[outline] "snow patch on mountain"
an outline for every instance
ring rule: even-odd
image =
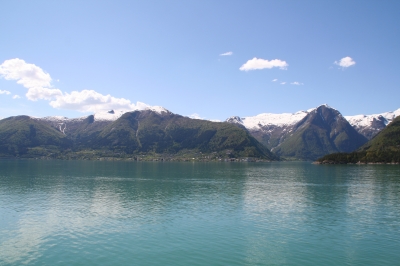
[[[69,118],[62,116],[50,116],[41,118],[36,117],[32,117],[30,118],[41,120],[57,123],[61,123],[75,121],[79,121],[83,120],[87,118],[87,116],[78,118]]]
[[[250,117],[231,117],[226,121],[241,124],[247,128],[247,129],[254,130],[264,126],[268,126],[272,125],[280,127],[294,125],[306,116],[310,112],[306,111],[301,111],[294,113],[281,113],[283,114],[264,113]]]
[[[138,111],[149,110],[155,112],[159,114],[166,113],[171,113],[170,111],[163,107],[159,106],[147,106],[147,107],[139,109],[133,110],[114,110],[98,112],[94,114],[93,113],[94,119],[94,121],[114,121],[121,117],[124,114],[128,112]],[[80,121],[85,119],[89,116],[85,116],[77,118],[69,118],[62,116],[49,116],[47,117],[40,118],[36,118],[34,119],[38,119],[56,123],[59,123],[75,121]]]
[[[166,113],[171,113],[170,111],[165,108],[161,106],[148,106],[143,109],[129,110],[120,110],[116,111],[112,110],[105,112],[99,112],[94,114],[94,120],[97,121],[114,121],[121,117],[124,113],[130,112],[148,110],[155,112],[159,114]]]
[[[387,112],[379,114],[365,115],[345,116],[347,120],[352,126],[357,128],[362,127],[367,127],[372,126],[372,123],[377,120],[383,120],[386,126],[387,125],[395,118],[400,115],[400,108],[392,112]]]
[[[103,112],[99,112],[94,114],[94,121],[114,121],[116,120],[123,115],[127,111],[119,111],[109,110],[111,111]]]
[[[268,126],[285,127],[292,126],[299,122],[308,114],[313,112],[317,110],[321,107],[329,108],[335,110],[337,110],[326,104],[324,104],[317,107],[309,109],[306,111],[299,111],[295,113],[284,113],[280,114],[268,113],[263,113],[255,116],[247,117],[239,117],[235,116],[228,119],[227,122],[241,124],[250,130],[256,130],[262,127]]]
[[[165,108],[161,106],[150,106],[146,108],[146,110],[150,110],[158,113],[161,114],[165,112],[166,113],[171,113],[170,111]]]

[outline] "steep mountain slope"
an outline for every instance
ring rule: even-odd
[[[71,147],[72,143],[65,135],[43,122],[28,116],[17,116],[0,120],[0,154],[4,156],[5,155],[20,156],[27,153],[37,153],[47,155],[60,149],[66,149]]]
[[[366,115],[344,116],[354,128],[368,139],[371,139],[378,133],[383,129],[396,117],[400,116],[400,108],[395,111],[391,112],[387,112],[380,114]]]
[[[400,117],[397,117],[383,130],[375,137],[367,143],[360,148],[359,151],[375,151],[390,150],[394,150],[399,151],[400,149]]]
[[[356,151],[351,153],[339,153],[327,155],[317,160],[320,163],[355,163],[359,162],[364,163],[400,163],[400,117],[397,117],[385,128],[372,139]]]
[[[290,135],[286,136],[282,144],[277,147],[274,150],[278,155],[309,160],[313,160],[326,154],[337,152],[349,152],[354,150],[367,142],[367,139],[356,131],[340,113],[336,110],[324,105],[315,109],[294,126]]]
[[[262,114],[257,116],[244,118],[234,117],[229,118],[227,122],[232,123],[247,128],[252,135],[278,155],[285,157],[307,160],[312,160],[329,153],[343,151],[351,151],[359,147],[367,141],[365,137],[359,134],[338,111],[326,105],[321,105],[319,107],[291,114]]]

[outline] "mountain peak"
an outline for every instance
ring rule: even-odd
[[[225,120],[227,121],[225,122],[238,124],[243,124],[243,123],[242,119],[238,116],[233,116],[231,117]]]
[[[334,110],[338,111],[334,108],[333,108],[327,104],[322,104],[314,108],[308,109],[307,112],[310,113],[315,110],[319,110],[325,108]]]
[[[128,112],[141,111],[149,110],[157,113],[160,114],[166,113],[167,114],[172,114],[172,112],[161,106],[149,106],[143,109],[131,110],[112,110],[104,112],[98,112],[94,114],[94,120],[97,121],[114,121],[116,120],[124,114]]]
[[[156,112],[160,114],[164,113],[171,114],[173,113],[171,112],[165,108],[161,106],[150,106],[148,107],[144,110],[148,110]]]

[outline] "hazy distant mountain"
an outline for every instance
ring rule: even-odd
[[[138,154],[175,154],[185,152],[199,152],[207,154],[214,154],[221,157],[254,157],[273,160],[278,158],[261,144],[245,130],[228,123],[193,119],[174,114],[161,107],[145,109],[147,110],[122,113],[111,112],[74,119],[58,117],[33,118],[26,116],[21,116],[0,120],[0,148],[3,156],[8,155],[16,156],[27,155],[38,155],[49,156],[56,153],[61,154],[66,152],[84,154],[109,154],[115,155]]]
[[[354,128],[360,133],[364,135],[367,139],[371,139],[378,133],[383,129],[396,117],[400,115],[400,109],[397,109],[396,111],[370,115],[366,115],[344,116]]]
[[[326,154],[337,152],[349,152],[359,147],[367,141],[366,137],[359,134],[337,110],[332,108],[327,105],[321,105],[319,107],[291,114],[287,113],[283,114],[262,114],[252,117],[238,118],[240,117],[230,117],[227,121],[247,128],[250,133],[262,143],[278,155],[285,157],[309,160],[313,160]]]

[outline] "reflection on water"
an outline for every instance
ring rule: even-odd
[[[398,252],[400,237],[400,168],[396,166],[318,166],[307,163],[169,163],[95,162],[73,161],[10,161],[2,160],[0,166],[0,265],[19,264],[42,265],[64,264],[73,265],[99,264],[168,265],[359,265],[393,264],[400,259]]]

